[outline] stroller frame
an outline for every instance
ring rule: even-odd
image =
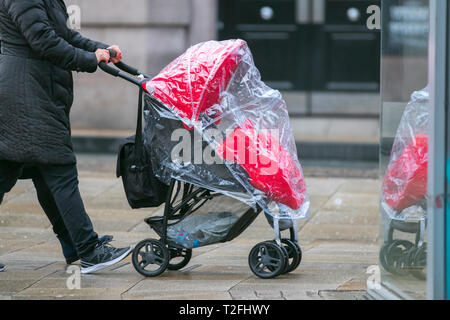
[[[183,220],[199,209],[208,201],[224,195],[208,189],[197,187],[192,184],[172,178],[169,187],[163,216],[150,217],[144,220],[158,235],[160,239],[146,239],[138,243],[133,250],[132,261],[136,271],[147,277],[157,277],[166,270],[180,270],[188,264],[192,256],[192,249],[186,248],[167,239],[167,228]],[[275,239],[261,242],[254,246],[250,252],[248,260],[251,271],[257,276],[264,279],[273,278],[293,271],[300,265],[302,258],[302,252],[298,242],[297,224],[295,219],[289,219],[290,224],[282,229],[280,225],[280,218],[273,216],[273,228],[275,232]],[[115,77],[119,77],[141,88],[150,77],[141,72],[137,69],[121,62],[115,65],[119,70],[102,62],[98,65],[103,71]],[[256,208],[250,207],[238,220],[228,232],[226,236],[221,242],[231,241],[241,234],[258,216],[263,209],[256,204]],[[180,193],[183,185],[183,193],[181,203],[174,203]],[[290,230],[290,236],[282,239],[282,230]],[[110,49],[110,53],[113,58],[116,53]],[[282,223],[287,221],[283,218]]]
[[[138,272],[147,277],[154,277],[160,275],[166,270],[180,270],[188,264],[192,256],[192,249],[184,247],[167,239],[167,228],[183,220],[200,208],[208,201],[223,195],[204,188],[194,189],[194,185],[172,178],[166,202],[163,215],[145,219],[146,223],[160,236],[160,240],[146,239],[137,244],[133,252],[133,265]],[[261,278],[272,278],[278,275],[290,272],[296,269],[301,261],[301,250],[298,244],[298,235],[295,221],[289,229],[290,233],[290,238],[281,238],[281,231],[279,227],[278,219],[274,219],[275,240],[262,242],[253,248],[254,254],[262,250],[274,255],[277,249],[282,252],[282,256],[275,264],[278,268],[274,267],[270,272],[254,273]],[[221,242],[228,242],[239,236],[261,213],[262,209],[258,206],[256,210],[250,207],[231,228],[226,236]],[[250,253],[249,262],[252,271],[257,270],[259,262]],[[180,203],[174,203],[181,191],[183,185],[183,195]],[[154,270],[147,270],[146,267],[151,264],[159,266]],[[177,260],[177,262],[170,261]]]

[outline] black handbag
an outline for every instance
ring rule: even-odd
[[[168,192],[168,186],[159,180],[154,174],[152,167],[149,145],[144,148],[142,133],[143,95],[142,88],[139,93],[139,101],[137,127],[135,136],[128,137],[119,147],[116,172],[118,178],[122,177],[123,184],[127,199],[130,205],[133,209],[157,207],[165,202]]]

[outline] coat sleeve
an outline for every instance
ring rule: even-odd
[[[78,32],[72,29],[69,30],[69,35],[70,39],[69,41],[72,45],[76,47],[90,52],[94,52],[98,49],[105,49],[109,47],[109,45],[100,42],[94,41],[85,37],[84,37]]]
[[[61,37],[58,36],[50,24],[46,9],[42,0],[5,0],[4,5],[8,13],[32,49],[48,60],[52,63],[64,69],[69,70],[88,72],[95,72],[97,68],[97,60],[95,54],[74,46],[69,43]]]

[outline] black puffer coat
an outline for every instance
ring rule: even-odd
[[[67,10],[63,0],[0,0],[0,34],[1,44],[0,67],[0,159],[30,164],[72,164],[76,162],[71,142],[69,115],[73,100],[73,86],[72,71],[95,72],[97,68],[97,61],[94,51],[99,48],[106,48],[107,45],[84,38],[77,32],[67,27]]]

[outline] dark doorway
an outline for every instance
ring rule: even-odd
[[[299,104],[307,105],[294,110],[298,113],[346,113],[377,114],[379,110],[365,110],[363,105],[367,96],[373,97],[379,93],[380,69],[380,30],[371,30],[367,27],[368,7],[372,5],[380,6],[380,0],[361,0],[357,1],[337,0],[219,0],[219,39],[241,38],[247,41],[252,51],[256,65],[260,69],[263,80],[269,85],[277,89],[305,96]],[[333,93],[339,95],[340,101],[358,96],[361,101],[361,109],[345,110],[345,106],[337,106],[336,108],[322,107],[329,100],[334,100]]]

